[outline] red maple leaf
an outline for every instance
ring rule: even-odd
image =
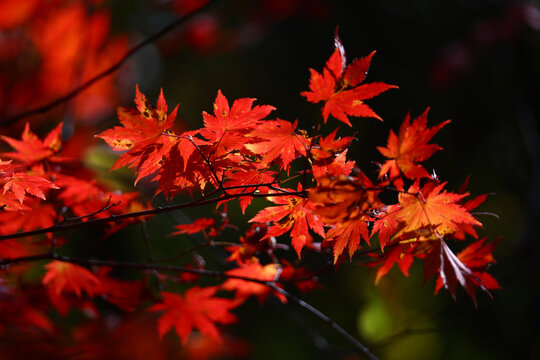
[[[424,273],[425,279],[429,279],[436,274],[439,273],[441,283],[448,291],[455,300],[455,298],[458,284],[462,286],[476,304],[476,293],[475,288],[479,287],[483,290],[489,293],[487,288],[482,282],[481,278],[475,275],[473,271],[454,254],[443,239],[441,238],[430,242],[432,249],[428,253],[424,260]],[[492,277],[489,276],[488,284],[492,285],[491,281]],[[498,288],[496,280],[494,284]]]
[[[397,264],[400,270],[405,276],[409,276],[409,270],[414,260],[415,250],[419,243],[398,244],[396,242],[391,249],[379,255],[368,255],[375,258],[378,260],[366,263],[366,265],[371,267],[378,266],[375,282],[377,284],[380,280],[383,277],[392,269],[395,264]]]
[[[318,142],[318,145],[313,145],[311,149],[312,154],[313,158],[319,161],[322,160],[332,158],[337,154],[348,148],[354,139],[353,137],[336,138],[337,133],[338,129],[336,129],[326,137],[321,137]]]
[[[11,175],[0,180],[0,184],[3,184],[3,194],[5,195],[8,191],[13,193],[13,194],[22,205],[27,193],[43,200],[47,199],[44,192],[50,189],[60,189],[49,180],[43,177],[31,175],[24,173],[12,173]]]
[[[170,130],[174,123],[176,117],[178,106],[175,107],[171,113],[167,115],[168,108],[162,90],[157,101],[157,109],[150,105],[146,97],[139,90],[137,85],[135,100],[137,110],[119,107],[118,116],[122,126],[116,126],[97,135],[105,141],[116,151],[126,151],[116,162],[110,170],[117,169],[126,166],[136,168],[138,173],[135,182],[160,170],[164,160],[174,148],[178,147],[185,166],[189,158],[195,149],[188,138],[189,134],[182,137],[173,134]]]
[[[339,176],[335,177],[328,176],[317,179],[317,187],[310,189],[309,198],[315,213],[325,226],[331,227],[326,234],[325,241],[333,241],[334,257],[335,263],[346,248],[350,258],[358,248],[361,238],[369,244],[368,221],[372,220],[369,211],[379,208],[381,204],[377,197],[378,191],[366,176],[360,173],[358,177]]]
[[[395,234],[401,223],[396,219],[395,214],[400,208],[398,204],[385,207],[380,210],[383,211],[374,218],[376,219],[374,222],[371,233],[371,237],[373,237],[375,233],[378,233],[378,238],[380,247],[382,251],[383,251],[391,236]]]
[[[15,152],[9,152],[3,153],[3,156],[18,160],[30,165],[45,159],[57,160],[61,159],[53,156],[60,151],[62,145],[61,138],[61,133],[63,124],[61,121],[46,137],[43,141],[38,138],[37,135],[32,132],[28,123],[27,122],[20,141],[6,136],[2,136],[3,140],[16,150]]]
[[[83,290],[90,296],[94,295],[100,282],[96,276],[88,270],[78,265],[55,260],[43,266],[48,270],[42,280],[42,282],[50,291],[55,296],[59,296],[63,293],[75,293],[79,298],[82,294]]]
[[[186,224],[176,225],[175,228],[179,230],[171,234],[171,236],[175,235],[184,234],[193,234],[204,231],[204,230],[215,225],[215,220],[211,218],[200,218],[195,220],[193,224]]]
[[[294,160],[297,154],[306,156],[309,148],[311,140],[304,134],[300,134],[296,133],[297,121],[293,123],[284,120],[278,119],[274,121],[267,121],[263,123],[256,129],[250,132],[249,137],[261,138],[260,142],[245,145],[246,148],[255,154],[261,155],[263,158],[260,164],[260,168],[266,168],[274,159],[281,158],[280,167],[288,172],[290,163]]]
[[[278,196],[268,199],[279,206],[268,207],[258,212],[249,222],[257,222],[259,223],[270,222],[274,223],[269,228],[264,238],[277,237],[291,230],[291,242],[299,257],[304,246],[308,246],[312,244],[313,238],[309,232],[309,228],[324,238],[324,231],[323,224],[318,217],[314,215],[312,205],[309,200],[296,196]],[[297,189],[301,190],[301,183]]]
[[[162,336],[174,327],[175,331],[181,339],[183,344],[187,344],[189,336],[196,327],[201,333],[210,337],[215,341],[220,342],[222,341],[219,331],[214,323],[226,324],[231,323],[236,321],[236,316],[229,311],[237,306],[238,302],[228,299],[216,297],[214,296],[218,289],[217,287],[212,287],[200,288],[196,286],[186,291],[184,296],[178,294],[167,292],[160,292],[163,298],[162,302],[155,305],[148,309],[150,311],[165,311],[158,320],[158,331],[161,338]]]
[[[240,265],[244,265],[253,261],[257,252],[267,253],[274,245],[271,239],[265,238],[268,228],[267,223],[254,223],[246,232],[244,236],[240,236],[240,245],[233,245],[226,248],[226,250],[232,254],[225,261],[235,261]]]
[[[275,181],[276,172],[267,170],[263,171],[255,169],[247,169],[245,170],[240,168],[231,173],[223,185],[225,188],[234,187],[233,189],[227,189],[227,194],[238,194],[251,193],[255,191],[259,193],[266,193],[270,191],[269,186],[263,186],[262,184],[269,184]],[[253,198],[252,196],[243,196],[238,200],[243,214],[245,214],[245,211],[250,204]],[[226,201],[218,202],[218,207]],[[261,186],[254,187],[254,185],[261,184]]]
[[[100,295],[102,298],[124,310],[129,311],[133,311],[139,303],[145,284],[139,281],[129,281],[116,279],[110,276],[111,268],[105,267],[100,267],[97,273],[95,274],[99,281],[98,286],[94,289],[96,295]]]
[[[270,287],[260,283],[240,279],[228,278],[221,286],[222,289],[229,291],[235,291],[235,297],[240,302],[244,302],[248,297],[253,296],[257,297],[260,305],[264,303],[268,296],[272,293],[284,303],[288,300],[286,298],[283,294],[273,291]],[[279,267],[277,264],[261,265],[257,259],[248,264],[244,264],[237,268],[227,271],[225,274],[245,277],[265,281],[274,281]]]
[[[204,123],[205,127],[200,130],[200,134],[210,143],[214,144],[214,156],[220,156],[234,150],[241,150],[250,139],[244,136],[249,132],[257,127],[261,122],[271,111],[275,110],[274,106],[266,105],[256,106],[252,108],[253,102],[257,99],[249,98],[242,98],[234,101],[231,108],[226,98],[219,89],[214,105],[214,115],[203,112]]]
[[[339,38],[336,33],[334,42],[336,48],[327,62],[322,74],[310,68],[311,77],[309,86],[311,91],[305,91],[300,94],[310,102],[317,103],[322,101],[325,102],[322,112],[325,123],[330,115],[352,127],[347,115],[358,117],[371,117],[383,120],[363,101],[378,95],[383,92],[396,86],[380,82],[371,83],[359,85],[365,78],[372,57],[374,52],[364,58],[353,61],[354,62],[347,67],[344,48]]]
[[[492,254],[497,242],[486,243],[484,238],[473,243],[457,254],[457,259],[468,269],[467,271],[461,270],[464,276],[470,277],[470,281],[464,281],[459,277],[457,277],[458,282],[462,285],[473,299],[475,301],[475,286],[489,293],[489,290],[496,290],[501,288],[496,279],[486,272],[489,265],[496,262]],[[437,280],[435,292],[436,294],[442,287],[446,287],[453,296],[455,296],[455,286],[454,272],[448,270],[443,267]],[[457,268],[462,269],[462,267]]]
[[[25,202],[28,208],[24,210],[10,211],[6,209],[0,213],[0,233],[5,234],[11,234],[20,230],[27,231],[54,226],[57,215],[54,205],[49,203],[45,203],[36,198],[28,198]],[[51,238],[52,234],[47,235]]]
[[[450,119],[430,128],[426,127],[429,108],[425,112],[418,117],[410,125],[410,114],[407,114],[400,128],[399,137],[391,130],[386,147],[377,147],[380,153],[389,159],[381,167],[379,171],[379,177],[389,174],[391,180],[397,180],[396,185],[402,190],[403,182],[399,179],[402,174],[407,178],[413,180],[423,178],[432,178],[428,173],[419,163],[431,157],[438,150],[443,149],[435,144],[428,144],[432,137],[441,129],[450,122]]]

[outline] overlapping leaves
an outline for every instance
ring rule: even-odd
[[[454,298],[460,285],[476,301],[476,290],[499,289],[497,281],[486,271],[493,262],[494,244],[480,239],[456,255],[451,248],[454,242],[478,237],[477,230],[482,225],[472,212],[486,198],[484,194],[469,201],[465,188],[455,193],[426,170],[424,163],[441,148],[431,140],[449,121],[428,127],[427,111],[413,120],[407,115],[397,135],[391,130],[386,147],[377,147],[384,158],[374,181],[348,157],[353,136],[338,136],[339,128],[328,134],[319,133],[320,126],[315,127],[315,133],[302,129],[302,119],[292,121],[269,117],[275,107],[255,104],[253,97],[229,101],[219,89],[211,112],[202,112],[203,128],[188,131],[176,130],[177,105],[170,113],[162,90],[154,107],[136,86],[134,108],[118,108],[119,125],[98,134],[114,151],[123,152],[111,170],[127,167],[135,170],[135,185],[144,177],[158,184],[154,195],[162,193],[169,199],[180,193],[196,193],[199,199],[187,205],[215,203],[220,219],[209,216],[176,226],[174,241],[184,241],[186,237],[202,233],[203,242],[167,260],[175,261],[188,254],[193,255],[191,262],[183,262],[178,274],[153,273],[162,288],[173,282],[195,283],[203,273],[227,278],[215,286],[193,286],[180,294],[159,290],[160,299],[148,310],[159,312],[158,331],[161,338],[173,328],[185,345],[194,330],[218,342],[222,339],[218,326],[237,321],[232,310],[254,296],[262,305],[270,295],[284,302],[288,299],[281,291],[289,280],[303,292],[318,288],[314,274],[302,265],[306,252],[318,252],[333,260],[335,266],[361,257],[368,258],[367,266],[377,267],[377,283],[396,265],[406,276],[414,260],[423,260],[425,278],[436,277],[436,291],[444,286]],[[0,234],[51,226],[63,222],[101,218],[114,223],[104,232],[107,236],[145,217],[116,221],[114,216],[152,208],[140,201],[137,193],[111,192],[77,161],[62,156],[61,123],[42,140],[26,126],[20,139],[1,137],[14,150],[0,155],[10,161],[0,161]],[[51,304],[64,316],[72,307],[91,312],[98,311],[91,300],[100,297],[122,309],[130,311],[138,308],[146,281],[125,281],[114,278],[105,266],[89,269],[49,254],[43,281]],[[343,44],[336,35],[335,49],[322,72],[311,70],[310,90],[300,93],[311,103],[322,103],[322,115],[325,123],[332,117],[350,126],[349,116],[380,118],[364,101],[396,86],[380,82],[364,83],[374,52],[347,65]],[[248,222],[253,224],[238,241],[230,235],[238,229],[228,221],[229,202],[238,200],[241,212],[246,215],[255,198],[265,198],[257,203]],[[218,273],[211,270],[197,250],[222,245],[228,254],[227,260],[231,267]],[[3,242],[0,257],[31,256],[31,248],[23,241]],[[63,245],[61,240],[49,236],[46,244],[52,248]],[[289,250],[297,260],[290,263]],[[149,252],[151,239],[145,235]],[[153,268],[147,262],[141,268]],[[218,291],[228,292],[220,297]]]

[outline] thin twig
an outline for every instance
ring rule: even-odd
[[[224,278],[229,278],[253,282],[272,287],[275,284],[274,281],[262,280],[257,278],[232,274],[220,271],[195,268],[173,265],[159,264],[144,262],[127,262],[111,260],[85,259],[66,256],[51,252],[44,253],[0,260],[0,269],[7,269],[14,265],[22,263],[45,260],[53,260],[87,266],[102,266],[116,268],[165,271],[185,273],[189,273],[204,276]],[[279,282],[291,282],[287,279],[283,279]]]
[[[96,215],[109,209],[120,204],[121,202],[122,201],[115,202],[117,203],[110,204],[111,197],[110,195],[105,206],[100,209],[88,214],[81,216],[67,218],[69,217],[64,217],[63,221],[60,223],[79,221],[86,218]]]
[[[228,194],[212,198],[212,197],[219,189],[199,199],[181,204],[159,207],[153,209],[145,210],[117,215],[113,215],[103,218],[90,219],[83,222],[61,223],[50,227],[17,233],[0,235],[0,241],[48,233],[56,233],[84,227],[89,227],[94,225],[120,221],[126,219],[152,215],[198,206],[215,203],[226,200],[238,198],[247,196],[264,198],[268,197],[285,196],[293,196],[306,197],[306,191],[298,191],[279,193],[250,193]],[[227,190],[226,186],[224,189]]]
[[[145,46],[154,42],[158,39],[171,31],[175,28],[184,23],[195,15],[205,10],[217,0],[212,0],[203,6],[179,18],[162,29],[144,40],[127,51],[125,55],[121,59],[111,66],[85,82],[68,93],[44,105],[37,107],[16,115],[2,119],[0,122],[0,126],[8,126],[24,118],[44,113],[70,100],[100,80],[112,74],[122,67],[126,61]]]
[[[217,174],[210,161],[204,154],[198,145],[196,144],[191,136],[186,137],[192,144],[198,152],[207,166],[211,172],[215,180],[217,185],[222,192],[226,195],[227,195],[226,191],[224,190],[223,179],[221,181],[218,177]]]
[[[308,311],[329,325],[333,329],[341,335],[351,343],[358,350],[370,360],[378,360],[378,358],[373,354],[370,351],[366,346],[361,343],[353,336],[337,324],[334,320],[317,309],[308,303],[285,290],[281,288],[274,283],[266,284],[270,287],[275,291],[285,296],[290,300]]]

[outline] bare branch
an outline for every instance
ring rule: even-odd
[[[83,220],[84,219],[96,215],[109,209],[120,204],[121,202],[122,201],[115,202],[117,203],[110,204],[111,196],[109,196],[109,197],[106,204],[101,208],[100,209],[88,214],[82,216],[69,218],[65,217],[64,216],[64,220],[61,223],[71,222]]]
[[[358,350],[370,360],[378,360],[378,358],[373,354],[370,351],[366,346],[361,343],[353,336],[337,324],[334,320],[317,309],[308,303],[285,290],[273,283],[265,284],[270,287],[275,291],[285,296],[290,300],[308,311],[326,323],[333,329],[349,341]]]
[[[109,216],[105,218],[90,219],[86,221],[82,222],[61,223],[50,227],[17,233],[0,235],[0,241],[48,233],[54,233],[66,231],[74,229],[112,222],[116,222],[130,218],[134,218],[152,215],[198,206],[215,203],[222,201],[248,196],[253,197],[259,197],[292,196],[307,197],[306,191],[300,191],[277,193],[269,193],[269,194],[250,192],[251,193],[229,194],[216,197],[211,197],[221,190],[217,189],[197,200],[179,204],[167,206],[146,210]],[[225,186],[223,190],[229,190]]]

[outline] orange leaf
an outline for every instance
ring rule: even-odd
[[[396,219],[403,225],[394,236],[398,237],[403,234],[413,232],[420,229],[427,228],[431,231],[443,236],[454,233],[459,230],[462,224],[467,224],[477,226],[483,225],[471,215],[462,205],[457,203],[469,194],[456,194],[443,190],[446,183],[427,182],[421,190],[417,181],[404,193],[400,193],[398,198],[402,208],[394,214]]]
[[[382,205],[377,197],[378,192],[366,176],[360,173],[358,177],[342,176],[335,177],[325,176],[317,179],[317,187],[310,190],[309,199],[314,208],[314,212],[326,226],[333,226],[326,234],[326,241],[334,241],[334,262],[336,262],[346,247],[350,258],[358,248],[362,237],[369,245],[369,234],[367,222],[371,220],[368,211],[378,208]]]
[[[428,108],[425,112],[418,117],[410,125],[410,114],[407,115],[400,128],[399,137],[391,130],[386,147],[377,147],[380,153],[389,159],[381,167],[379,173],[379,177],[389,174],[391,180],[399,178],[402,174],[409,179],[432,178],[427,172],[419,163],[431,157],[438,150],[443,149],[435,144],[428,144],[432,137],[441,129],[451,121],[449,120],[445,121],[431,128],[426,128]]]

